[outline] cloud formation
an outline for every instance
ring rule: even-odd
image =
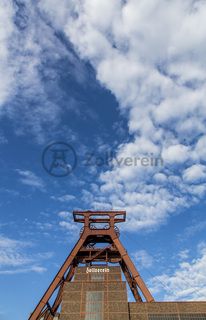
[[[147,251],[142,249],[143,250],[139,250],[132,254],[135,262],[136,262],[137,268],[140,266],[142,268],[150,268],[153,264],[153,258]]]
[[[81,58],[91,63],[101,84],[111,91],[119,103],[120,112],[127,117],[130,140],[118,146],[116,155],[119,159],[149,156],[161,157],[164,161],[164,167],[148,166],[128,166],[112,163],[110,169],[102,172],[99,177],[99,188],[94,192],[90,190],[93,207],[125,208],[128,212],[127,229],[153,229],[163,223],[174,213],[186,208],[199,201],[206,194],[206,145],[205,70],[206,66],[205,55],[206,37],[204,27],[204,19],[206,12],[206,2],[197,0],[169,1],[156,0],[152,2],[148,0],[108,1],[95,0],[71,1],[60,0],[57,6],[54,0],[30,1],[9,1],[1,0],[0,11],[6,19],[6,33],[0,33],[2,68],[6,68],[6,76],[0,87],[0,97],[1,111],[12,119],[24,116],[23,123],[37,133],[39,141],[43,140],[43,127],[45,122],[57,123],[61,111],[50,97],[54,91],[52,85],[48,91],[44,79],[57,79],[54,69],[50,68],[43,74],[42,66],[52,59],[56,61],[62,57],[67,57],[76,68],[76,79],[82,73],[74,56],[56,34],[61,33],[70,41]],[[17,94],[21,99],[21,92],[24,97],[24,104],[13,105],[11,102],[5,109],[5,103]],[[17,129],[19,134],[25,129]],[[33,97],[39,97],[37,102]]]
[[[0,71],[1,75],[0,88],[0,117],[7,117],[14,125],[16,135],[22,135],[28,133],[33,135],[38,143],[44,143],[48,130],[55,130],[61,119],[62,111],[60,104],[60,98],[65,95],[59,84],[61,76],[61,69],[58,67],[59,61],[64,60],[70,68],[70,72],[74,81],[82,82],[83,74],[83,69],[76,56],[72,51],[69,52],[66,44],[56,32],[48,21],[43,19],[36,3],[30,0],[26,1],[18,0],[0,0]],[[72,96],[70,95],[72,103]]]
[[[73,222],[73,217],[71,213],[72,212],[66,211],[62,211],[58,212],[58,215],[61,220],[60,222],[59,220],[59,226],[69,234],[70,236],[75,237],[79,235],[80,228],[75,224]]]
[[[65,202],[69,202],[74,200],[77,198],[73,195],[69,194],[66,194],[64,195],[56,197],[58,196],[51,196],[51,199],[54,200],[59,201],[64,203]]]
[[[51,253],[37,254],[38,255],[32,254],[26,254],[25,249],[32,246],[30,242],[25,242],[13,239],[0,235],[0,274],[9,275],[13,274],[33,272],[40,273],[45,272],[47,269],[41,266],[40,264],[42,260],[46,259],[51,257]]]
[[[183,261],[179,264],[178,268],[172,273],[168,274],[166,273],[155,277],[151,280],[151,284],[152,292],[157,293],[155,294],[165,291],[164,298],[165,301],[186,300],[206,300],[206,277],[205,273],[206,265],[206,247],[205,243],[201,243],[198,247],[198,257],[194,258],[191,262]],[[183,259],[188,259],[188,250],[185,250],[184,255],[182,251],[179,256]]]
[[[206,12],[206,3],[202,1],[185,0],[180,2],[176,0],[171,2],[159,0],[151,1],[122,0],[108,1],[70,1],[69,5],[62,1],[60,10],[53,12],[53,0],[42,0],[38,7],[45,12],[56,29],[63,30],[81,57],[90,62],[96,71],[97,79],[114,94],[118,101],[121,112],[127,116],[129,132],[132,137],[130,142],[119,145],[117,152],[117,158],[151,155],[164,158],[164,168],[136,166],[118,166],[114,164],[111,168],[100,175],[101,188],[93,197],[93,204],[109,203],[112,208],[126,208],[129,214],[127,227],[131,229],[155,228],[165,221],[170,215],[199,201],[204,195],[206,191],[205,163],[206,159],[206,120],[205,51],[206,36],[204,28],[204,19]]]
[[[20,177],[20,182],[31,187],[38,189],[42,191],[46,190],[45,189],[45,184],[43,180],[34,173],[32,171],[28,170],[24,170],[16,169]]]

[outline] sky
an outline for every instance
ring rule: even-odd
[[[78,238],[81,226],[72,222],[72,210],[103,210],[118,209],[127,211],[127,221],[120,226],[121,239],[156,300],[163,301],[206,300],[206,223],[205,212],[206,178],[206,37],[205,28],[206,2],[202,0],[127,0],[58,0],[0,0],[0,217],[0,320],[27,319]],[[50,167],[57,146],[64,146],[69,159],[66,167],[60,158],[61,167],[67,174],[60,176],[57,166]]]

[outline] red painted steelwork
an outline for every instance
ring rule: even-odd
[[[124,222],[126,218],[126,211],[73,211],[74,222],[84,223],[84,227],[80,234],[80,238],[65,261],[55,277],[32,313],[29,318],[29,320],[41,320],[39,319],[49,320],[53,319],[61,303],[63,290],[65,282],[71,281],[75,271],[76,266],[80,263],[92,264],[94,262],[99,261],[103,261],[107,263],[119,263],[136,301],[142,302],[142,295],[148,303],[154,301],[154,300],[151,294],[122,244],[119,239],[119,233],[118,228],[114,225],[117,223]],[[48,303],[58,289],[58,292],[51,307],[50,303]],[[94,246],[99,243],[104,243],[108,245],[103,248],[98,248]],[[106,228],[101,226],[106,223]]]

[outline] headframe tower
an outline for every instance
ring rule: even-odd
[[[154,298],[153,297],[132,261],[126,250],[119,239],[120,233],[117,224],[125,221],[126,217],[126,211],[74,211],[73,214],[74,222],[84,224],[80,232],[80,237],[56,275],[29,318],[29,320],[53,320],[61,304],[63,292],[65,284],[71,281],[75,273],[76,268],[80,265],[92,266],[95,263],[115,264],[119,264],[124,274],[136,302],[153,302]]]

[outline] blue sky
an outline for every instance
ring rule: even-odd
[[[26,319],[45,290],[77,239],[80,227],[72,222],[71,213],[74,209],[123,209],[127,211],[127,222],[121,226],[121,240],[129,252],[156,300],[206,300],[206,226],[205,211],[206,171],[205,42],[204,20],[206,12],[205,1],[143,1],[128,0],[100,1],[63,1],[44,0],[38,1],[0,0],[0,172],[1,176],[0,195],[0,319],[7,320],[14,318],[18,320]],[[77,157],[76,169],[65,178],[49,175],[42,166],[42,153],[49,144],[59,141],[72,145]],[[162,158],[162,166],[142,165],[141,159]]]

